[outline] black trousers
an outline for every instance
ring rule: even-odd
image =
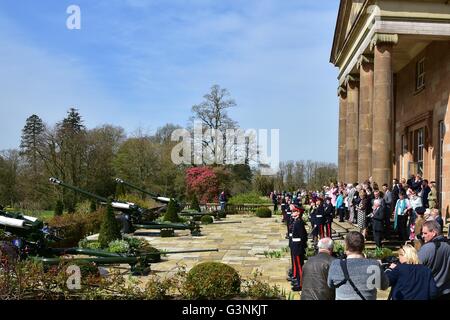
[[[405,215],[398,215],[397,220],[397,231],[399,235],[399,237],[401,241],[405,241],[409,239],[409,232],[407,227],[407,223],[408,217]]]
[[[345,215],[345,208],[341,208],[337,209],[337,210],[339,217],[339,221],[342,222],[344,221]]]
[[[377,247],[381,248],[382,247],[383,231],[377,231],[373,230],[373,233],[374,241]]]
[[[301,287],[302,283],[303,272],[304,258],[304,254],[300,254],[297,252],[293,252],[292,255],[293,275],[294,280],[295,278],[295,286]],[[298,250],[293,250],[296,251]]]

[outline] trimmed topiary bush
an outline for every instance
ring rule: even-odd
[[[223,210],[219,210],[221,211],[218,211],[218,217],[221,219],[226,218],[227,214],[227,212]]]
[[[111,203],[108,203],[107,210],[100,228],[100,232],[98,240],[102,248],[107,248],[110,242],[117,240],[122,238],[119,225],[115,217]]]
[[[179,218],[178,216],[176,203],[171,199],[167,207],[167,209],[164,217],[164,221],[177,222],[179,222]]]
[[[214,221],[213,217],[212,217],[208,215],[205,215],[201,217],[201,223],[204,224],[212,224]]]
[[[197,196],[194,194],[192,198],[192,202],[190,208],[193,210],[200,212],[201,210]]]
[[[261,208],[257,208],[255,212],[257,217],[264,218],[270,218],[272,216],[272,212],[269,208],[265,207],[259,207]]]
[[[232,267],[222,263],[216,262],[205,262],[197,265],[192,268],[187,275],[183,290],[185,297],[189,299],[224,299],[236,296],[240,293],[240,288],[241,280],[237,271]]]

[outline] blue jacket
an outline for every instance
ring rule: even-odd
[[[434,298],[437,296],[438,292],[431,270],[427,267],[421,264],[416,265],[408,264],[398,264],[396,268],[392,269],[389,269],[385,272],[389,279],[390,286],[392,287],[392,300],[429,300]]]
[[[344,201],[343,201],[344,199],[342,195],[341,194],[337,197],[336,204],[336,208],[338,209],[342,207],[344,207]]]

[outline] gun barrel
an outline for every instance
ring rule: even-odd
[[[152,193],[126,181],[120,178],[116,178],[115,181],[118,183],[123,184],[131,188],[139,191],[150,196],[151,197],[155,200],[165,203],[171,202],[169,201],[172,199],[165,197],[160,197],[159,195]]]
[[[25,220],[17,219],[1,216],[0,217],[0,225],[3,225],[9,227],[24,229],[26,229],[26,222]]]
[[[134,224],[135,229],[165,229],[184,230],[193,228],[190,225],[178,223],[167,223],[147,222],[149,223],[141,224]]]
[[[95,194],[84,190],[74,186],[68,184],[56,178],[51,177],[49,180],[52,183],[60,186],[65,187],[79,193],[83,194],[87,196],[98,200],[104,202],[108,202],[108,199]]]
[[[100,265],[106,265],[129,264],[136,264],[141,261],[141,257],[137,256],[135,257],[129,256],[131,257],[122,257],[111,256],[107,257],[83,258],[66,259],[61,257],[51,258],[33,257],[34,261],[39,261],[46,265],[57,265],[64,261],[70,261],[76,263],[94,263]],[[153,263],[159,262],[158,258],[153,260],[150,257],[146,262]]]
[[[147,253],[144,255],[149,255],[166,254],[171,254],[186,253],[190,253],[209,252],[217,252],[220,250],[216,248],[217,249],[207,249],[189,250],[170,251],[161,251],[153,253]]]

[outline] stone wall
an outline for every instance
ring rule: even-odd
[[[401,136],[421,127],[425,127],[424,172],[424,178],[438,182],[439,150],[439,122],[444,120],[448,133],[444,137],[444,151],[442,209],[448,213],[450,202],[450,116],[447,111],[450,106],[450,41],[435,41],[430,44],[396,75],[395,86],[395,155],[394,176],[400,178],[406,178],[408,160],[412,161],[413,155],[409,152],[401,153]],[[421,91],[416,91],[416,64],[421,58],[425,58],[425,86]]]

